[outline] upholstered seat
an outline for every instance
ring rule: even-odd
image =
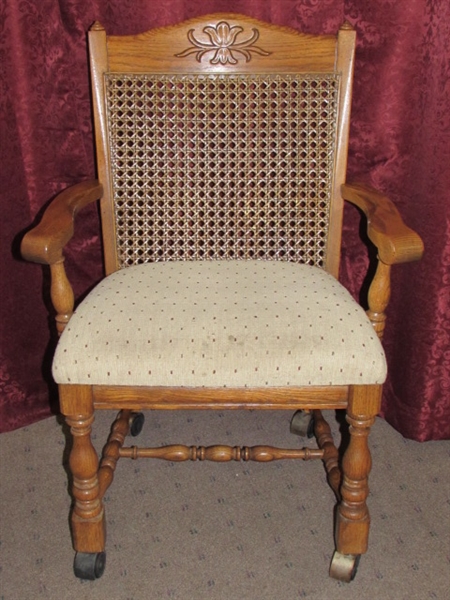
[[[287,262],[285,261],[239,261],[167,262],[140,265],[121,270],[103,280],[90,294],[76,311],[62,336],[55,357],[53,371],[57,383],[108,385],[233,387],[371,384],[384,382],[386,374],[384,352],[372,325],[363,310],[337,280],[319,268]]]

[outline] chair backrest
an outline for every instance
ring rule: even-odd
[[[256,259],[291,260],[319,266],[338,276],[343,205],[339,189],[345,178],[355,39],[351,26],[345,23],[336,36],[312,36],[240,15],[219,13],[131,36],[107,36],[102,26],[95,22],[89,33],[89,38],[99,179],[105,190],[101,206],[106,273],[131,265],[155,260]]]

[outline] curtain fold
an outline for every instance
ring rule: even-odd
[[[29,424],[58,410],[56,391],[50,375],[51,356],[57,338],[47,315],[50,307],[45,284],[49,272],[19,259],[20,237],[56,193],[77,182],[95,176],[86,33],[93,21],[98,19],[111,34],[129,34],[169,24],[208,12],[237,12],[310,33],[334,33],[346,18],[356,27],[358,39],[348,178],[362,178],[390,195],[408,224],[421,234],[427,248],[422,262],[393,268],[393,290],[385,342],[390,372],[383,401],[383,416],[405,436],[418,440],[450,438],[450,105],[449,94],[450,68],[450,4],[445,0],[171,0],[156,3],[145,0],[73,0],[4,0],[1,11],[3,29],[0,44],[2,76],[1,105],[1,159],[2,247],[0,322],[0,429],[5,431]],[[75,236],[67,251],[66,266],[78,297],[103,276],[97,208],[91,206],[79,215]],[[346,209],[341,279],[357,298],[364,281],[369,256],[360,239],[358,211],[350,207]]]

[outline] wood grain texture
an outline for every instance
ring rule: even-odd
[[[45,264],[53,264],[61,261],[63,257],[62,251],[64,247],[72,237],[74,232],[74,219],[77,212],[85,206],[101,198],[103,191],[102,186],[96,179],[79,183],[65,190],[56,196],[46,210],[39,224],[27,233],[21,241],[21,253],[24,258],[33,262]]]
[[[341,185],[345,182],[346,178],[350,120],[356,39],[356,33],[347,22],[339,29],[336,48],[336,72],[340,74],[340,95],[337,118],[337,140],[333,178],[333,184],[332,201],[330,207],[330,218],[326,269],[337,278],[339,274],[343,215],[343,202],[340,191]]]
[[[377,248],[380,260],[388,265],[419,260],[422,256],[424,249],[423,243],[418,234],[405,225],[397,209],[390,199],[378,191],[360,183],[347,183],[341,186],[341,192],[344,199],[352,203],[361,209],[367,217],[367,230],[369,238]]]
[[[112,426],[111,431],[103,451],[98,472],[99,486],[99,497],[102,499],[106,491],[113,481],[115,471],[125,439],[129,432],[130,427],[129,422],[131,411],[127,410],[121,410],[117,416]]]
[[[94,416],[92,397],[92,390],[87,386],[61,386],[62,411],[65,415],[67,424],[70,428],[73,442],[69,458],[69,464],[72,477],[71,486],[74,499],[74,505],[71,518],[74,549],[81,552],[101,552],[104,548],[106,535],[104,510],[100,494],[98,475],[98,457],[91,440],[91,433]]]
[[[360,183],[346,183],[341,186],[341,191],[343,198],[361,209],[367,218],[367,235],[377,248],[378,256],[378,264],[376,272],[369,289],[368,300],[369,307],[367,314],[373,325],[378,337],[382,339],[386,324],[386,310],[389,302],[391,291],[391,265],[419,260],[422,256],[424,249],[423,243],[418,234],[405,225],[397,209],[390,199],[376,190]]]
[[[103,185],[104,191],[100,204],[101,214],[101,224],[105,272],[107,276],[118,269],[118,263],[116,245],[114,241],[116,235],[113,205],[113,188],[110,163],[111,161],[109,141],[104,74],[109,71],[109,63],[106,42],[107,38],[106,33],[102,26],[97,21],[88,33],[90,69],[91,77],[91,85],[93,104],[94,128],[96,151],[97,174]]]
[[[66,274],[64,266],[64,260],[50,264],[51,276],[51,300],[56,312],[55,318],[57,327],[58,334],[61,334],[73,314],[74,304],[74,293]]]
[[[383,338],[384,331],[386,324],[386,310],[389,302],[391,290],[391,285],[390,276],[391,266],[385,264],[379,259],[376,272],[369,289],[368,298],[368,303],[369,307],[367,311],[368,316],[379,338]]]
[[[265,55],[251,53],[251,60],[239,59],[236,65],[227,62],[226,66],[229,72],[250,73],[287,72],[331,72],[335,69],[335,36],[315,36],[302,34],[291,28],[272,25],[243,15],[227,13],[218,13],[192,19],[176,25],[152,30],[135,36],[108,36],[108,67],[111,72],[146,72],[165,73],[169,72],[186,73],[213,73],[223,71],[223,64],[213,64],[211,61],[218,47],[214,47],[199,62],[194,53],[184,57],[177,57],[192,46],[187,34],[192,30],[195,38],[206,44],[211,44],[211,40],[204,28],[215,28],[221,22],[227,23],[230,28],[242,27],[243,31],[235,38],[235,46],[249,38],[254,30],[258,31],[259,37],[255,45],[265,51]],[[229,48],[234,48],[230,43]]]
[[[349,399],[349,406],[347,410],[347,421],[350,426],[350,442],[343,459],[342,466],[343,475],[341,489],[341,501],[338,507],[336,525],[336,550],[343,554],[358,555],[367,552],[370,518],[366,501],[369,494],[368,478],[372,464],[368,443],[370,428],[373,424],[381,406],[381,386],[373,386],[352,386]]]
[[[51,298],[56,314],[55,318],[58,335],[62,333],[73,313],[74,303],[74,293],[65,271],[63,250],[74,234],[74,223],[77,212],[87,205],[99,199],[103,194],[103,186],[96,180],[89,180],[73,186],[58,194],[45,211],[43,216],[38,225],[25,234],[21,243],[21,253],[24,258],[33,262],[50,265],[51,277]]]
[[[334,442],[330,426],[323,416],[321,410],[317,409],[313,410],[314,424],[314,433],[317,440],[318,446],[323,452],[323,460],[325,469],[327,473],[328,482],[330,486],[335,493],[338,500],[340,500],[340,488],[342,476],[339,461],[339,452]]]
[[[112,409],[119,407],[133,410],[150,409],[166,410],[205,409],[221,410],[234,409],[251,409],[255,408],[270,410],[280,409],[295,410],[299,408],[345,408],[347,404],[348,388],[344,386],[308,388],[178,388],[155,387],[151,388],[139,387],[121,387],[93,386],[93,394],[95,408]]]
[[[315,458],[323,458],[324,451],[317,449],[304,448],[300,449],[289,449],[263,445],[244,447],[221,445],[215,445],[206,447],[200,446],[170,445],[156,448],[140,448],[135,446],[128,448],[122,448],[119,452],[120,456],[134,459],[143,458],[156,458],[174,462],[193,461],[209,461],[218,462],[241,461],[269,462],[277,460],[294,459],[309,460]]]

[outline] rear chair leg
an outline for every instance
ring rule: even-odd
[[[337,508],[336,529],[336,551],[333,557],[330,569],[330,575],[339,580],[350,581],[354,578],[359,560],[359,556],[367,551],[370,522],[370,517],[366,502],[369,493],[368,478],[371,467],[371,457],[368,445],[368,437],[372,426],[379,411],[381,402],[381,386],[353,386],[350,391],[349,402],[346,418],[350,426],[350,442],[342,463],[343,478],[341,488],[341,501]]]

